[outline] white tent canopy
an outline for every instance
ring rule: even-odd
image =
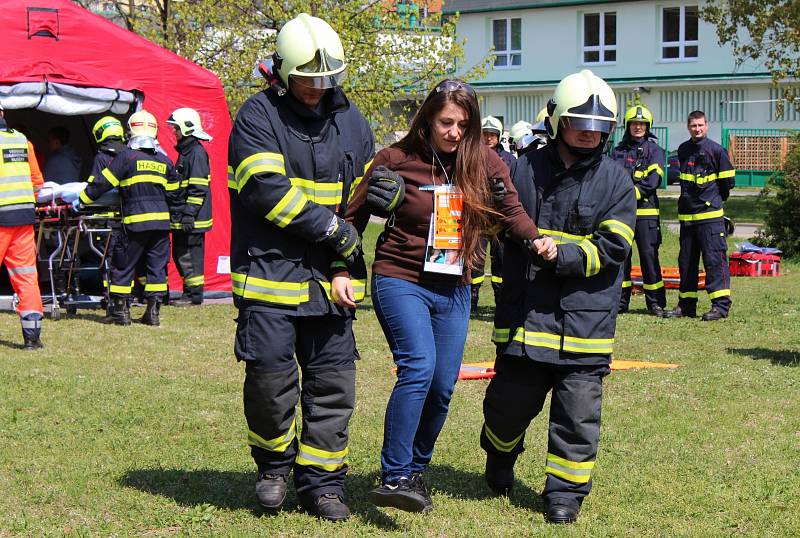
[[[132,92],[106,88],[85,88],[65,84],[48,82],[25,82],[9,85],[0,85],[0,103],[6,110],[25,109],[33,109],[57,115],[70,116],[110,112],[114,114],[124,115],[129,111],[132,104],[136,102],[136,95]]]

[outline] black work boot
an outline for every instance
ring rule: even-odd
[[[410,480],[412,489],[418,493],[424,499],[424,506],[422,512],[428,512],[433,509],[433,505],[427,485],[424,481],[422,473],[412,473]]]
[[[648,306],[648,313],[651,315],[658,317],[665,317],[666,312],[665,311],[661,306],[657,304],[653,304],[653,305]]]
[[[709,311],[703,314],[701,319],[704,321],[713,321],[723,319],[727,317],[727,314],[724,313],[716,307],[712,307]]]
[[[696,312],[682,309],[681,306],[676,306],[674,309],[664,312],[663,317],[666,318],[675,318],[688,317],[692,318],[696,317]]]
[[[546,520],[548,523],[559,524],[569,524],[573,523],[577,520],[580,509],[579,505],[576,503],[567,501],[565,500],[557,499],[547,503],[546,516]]]
[[[393,481],[382,481],[381,485],[368,492],[367,498],[369,502],[376,506],[383,507],[390,507],[409,512],[421,512],[425,511],[426,505],[426,500],[414,487],[409,477],[402,477]]]
[[[335,522],[344,521],[350,517],[350,511],[340,495],[331,492],[323,494],[316,498],[311,506],[305,505],[308,512],[320,518]]]
[[[111,318],[114,324],[126,326],[131,325],[130,307],[127,298],[122,296],[114,296],[112,299],[113,306],[112,304]]]
[[[280,509],[285,501],[287,488],[287,476],[265,472],[259,472],[256,484],[256,496],[259,504],[265,509],[271,511],[276,511]]]
[[[151,326],[159,326],[160,324],[159,314],[160,310],[160,298],[157,296],[148,296],[145,313],[139,321],[143,324]]]
[[[21,318],[22,331],[24,343],[24,350],[30,351],[43,348],[44,347],[40,339],[42,315],[38,313],[31,313]]]
[[[515,478],[513,468],[516,460],[516,456],[510,456],[504,457],[488,452],[485,469],[485,478],[489,487],[495,495],[502,496],[508,496],[511,492],[513,488]]]

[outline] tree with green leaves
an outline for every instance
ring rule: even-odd
[[[763,230],[756,239],[760,243],[776,247],[782,250],[786,257],[800,257],[800,134],[794,137],[792,146],[783,165],[783,169],[772,178],[762,191],[760,199],[767,213]]]
[[[115,15],[127,28],[212,71],[221,78],[232,113],[265,82],[253,75],[258,59],[265,59],[274,51],[276,32],[284,23],[302,11],[323,18],[338,32],[345,48],[348,73],[343,85],[346,92],[372,124],[379,141],[394,131],[407,128],[406,117],[429,88],[442,78],[452,76],[463,58],[463,42],[455,37],[456,19],[414,13],[413,23],[407,10],[390,10],[384,0],[300,0],[276,1],[254,0],[187,0],[180,2],[165,0],[113,0]],[[463,77],[470,79],[483,77],[491,61],[490,55],[478,65],[469,67]],[[90,8],[93,0],[73,0]]]

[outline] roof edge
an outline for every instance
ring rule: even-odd
[[[682,81],[701,80],[734,80],[751,78],[758,79],[771,78],[771,73],[731,73],[727,74],[678,75],[650,77],[602,77],[608,84],[638,83]],[[470,85],[476,88],[508,88],[528,86],[536,86],[557,85],[561,80],[543,80],[539,81],[488,82],[470,82]]]
[[[449,15],[457,13],[466,14],[527,10],[552,8],[598,4],[621,3],[628,3],[637,1],[639,0],[596,0],[592,1],[570,0],[563,0],[532,4],[524,4],[504,7],[461,9],[448,9],[446,3],[442,10],[442,14]]]

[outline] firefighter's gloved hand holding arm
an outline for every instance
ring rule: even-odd
[[[329,224],[327,232],[322,241],[333,249],[349,266],[353,264],[358,256],[361,254],[361,245],[360,238],[356,229],[353,225],[337,216],[335,214]]]
[[[504,182],[501,178],[492,178],[490,186],[491,198],[493,209],[500,210],[503,206],[505,198],[508,192]]]
[[[396,210],[396,209],[403,201],[405,193],[405,181],[401,175],[383,166],[378,166],[373,171],[368,181],[367,189],[366,202],[372,213],[379,216],[386,217]]]

